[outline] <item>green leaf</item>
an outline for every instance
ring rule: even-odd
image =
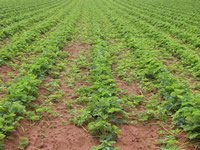
[[[199,135],[200,137],[200,134],[199,133],[195,133],[189,132],[187,135],[190,140],[192,140],[198,137]]]
[[[2,140],[7,136],[1,133],[0,134],[0,140]]]
[[[122,109],[116,108],[112,108],[108,110],[108,113],[111,113],[118,112]]]

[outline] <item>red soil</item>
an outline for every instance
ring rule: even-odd
[[[11,67],[5,66],[1,66],[0,69],[0,76],[1,74],[0,79],[3,83],[5,83],[11,79],[13,78],[9,76],[8,77],[8,73],[12,73],[16,79],[18,73],[10,68]],[[3,98],[5,98],[7,91],[3,91],[5,92],[0,91],[0,100]],[[1,86],[1,81],[0,83],[0,88]]]
[[[157,132],[159,129],[157,125],[149,123],[145,126],[140,123],[133,125],[127,124],[129,125],[122,125],[118,128],[122,131],[122,135],[119,136],[118,139],[117,143],[115,145],[116,147],[120,147],[120,150],[158,150],[160,149],[154,142],[156,138],[158,136]]]
[[[158,130],[162,130],[154,123],[150,123],[150,122],[145,125],[139,122],[138,123],[133,125],[133,124],[122,125],[118,128],[122,131],[122,135],[118,136],[118,139],[116,144],[115,145],[116,147],[120,147],[120,150],[156,150],[160,149],[154,142],[159,135],[157,133]],[[121,79],[115,75],[115,79],[117,84],[117,87],[121,89],[122,90],[127,90],[128,94],[139,95],[141,94],[141,92],[139,88],[137,87],[135,82],[133,80],[132,83],[129,85],[127,85],[126,82]],[[137,110],[138,111],[143,112],[146,110],[142,107]]]
[[[10,67],[6,66],[2,66],[1,68],[0,66],[0,75],[3,75],[5,77],[0,77],[0,78],[5,84],[9,79],[10,81],[11,77],[7,75],[9,74],[7,73],[12,73],[16,76],[17,75],[16,71],[12,70]]]

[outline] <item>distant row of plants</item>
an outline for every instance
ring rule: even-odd
[[[27,0],[29,1],[21,1],[21,4],[18,0],[17,2],[15,1],[5,1],[1,2],[1,4],[0,9],[1,7],[0,13],[1,11],[0,15],[0,19],[4,19],[15,15],[16,16],[27,12],[36,10],[37,8],[44,7],[46,5],[52,4],[56,2],[54,1],[45,0],[43,1],[36,1],[38,2],[31,0]],[[26,6],[25,4],[26,2]]]
[[[198,3],[198,1],[193,1],[193,2],[188,5],[189,4],[183,3],[181,3],[185,5],[183,5],[180,7],[178,7],[183,9],[172,8],[172,7],[168,5],[167,7],[165,4],[166,1],[162,0],[163,1],[156,1],[153,3],[149,3],[149,1],[142,1],[143,5],[141,5],[141,1],[134,1],[134,2],[131,0],[126,2],[131,5],[139,8],[146,9],[150,8],[153,12],[155,9],[155,11],[159,10],[158,11],[162,12],[163,16],[169,16],[171,18],[175,18],[173,19],[181,22],[183,22],[182,21],[188,24],[195,25],[199,25],[198,21],[199,22],[200,21],[199,16],[199,14],[198,14],[196,9],[195,12],[193,8],[191,11],[191,4],[194,4],[196,2]],[[181,2],[177,0],[178,1],[173,1],[174,4]]]
[[[41,5],[36,8],[32,9],[34,10],[29,10],[29,9],[22,13],[18,14],[14,16],[11,14],[12,15],[1,20],[0,25],[0,29],[2,29],[6,27],[8,27],[8,25],[14,24],[21,21],[28,19],[34,16],[34,15],[38,15],[43,12],[49,9],[59,6],[61,4],[57,1],[56,1],[52,3],[49,3],[49,5]]]
[[[25,52],[29,45],[35,41],[40,39],[41,35],[50,30],[52,27],[57,25],[57,24],[62,22],[62,18],[63,20],[69,12],[67,11],[65,7],[58,11],[60,12],[57,14],[55,14],[43,22],[37,24],[34,28],[23,33],[24,34],[19,37],[17,36],[12,40],[15,41],[11,43],[1,49],[0,54],[0,66],[6,64],[6,62],[12,59],[16,56],[20,54],[21,52]],[[69,2],[68,2],[65,6],[72,6],[67,4],[69,4]],[[54,8],[53,11],[55,11]],[[55,8],[58,9],[60,8]],[[47,13],[48,15],[48,12]]]
[[[33,26],[39,22],[43,21],[46,18],[48,18],[48,16],[51,16],[56,12],[62,8],[63,8],[63,5],[58,4],[53,6],[40,10],[42,9],[40,9],[33,13],[34,12],[27,13],[26,15],[26,13],[21,16],[10,19],[6,19],[3,21],[1,21],[1,25],[0,26],[6,26],[2,28],[1,27],[0,36],[0,41],[2,41],[6,39],[4,38],[13,37],[17,33],[21,32],[28,29],[33,28]],[[8,24],[11,23],[11,25],[7,26],[6,25],[7,24]],[[18,19],[19,21],[21,17],[22,19],[22,20],[18,22]]]
[[[158,10],[154,8],[147,6],[137,4],[133,3],[129,3],[121,1],[117,3],[121,4],[120,5],[125,7],[129,9],[130,11],[128,12],[134,12],[134,14],[137,13],[137,16],[139,16],[146,21],[156,27],[159,27],[160,29],[170,33],[174,36],[178,38],[180,38],[180,40],[189,39],[191,38],[191,36],[197,39],[200,32],[199,29],[199,25],[192,25],[185,22],[188,20],[192,21],[191,22],[195,19],[187,18],[187,16],[181,17],[181,19],[177,18],[180,16],[177,16],[169,11],[165,13],[166,9]],[[186,43],[188,42],[186,41],[185,41]],[[150,17],[151,19],[148,18]]]

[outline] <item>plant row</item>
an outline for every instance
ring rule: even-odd
[[[90,86],[88,87],[82,86],[77,90],[78,94],[78,100],[87,105],[85,107],[75,112],[76,118],[72,119],[76,125],[80,126],[87,125],[89,133],[100,138],[99,139],[101,144],[92,148],[92,149],[97,150],[103,149],[104,150],[108,149],[113,150],[119,148],[112,148],[117,140],[117,136],[122,133],[116,126],[127,121],[128,116],[123,107],[124,101],[118,97],[118,93],[119,89],[117,88],[113,74],[112,69],[113,60],[111,58],[114,53],[116,53],[115,49],[113,49],[109,41],[112,40],[112,36],[108,36],[110,31],[115,28],[109,23],[102,13],[102,10],[99,10],[96,6],[95,0],[93,3],[90,3],[90,7],[88,7],[89,19],[87,20],[92,20],[92,29],[90,29],[92,33],[91,37],[92,41],[92,47],[90,51],[90,60],[89,64],[90,68],[90,74],[89,78],[90,82]],[[115,40],[115,35],[113,35]]]
[[[200,15],[198,9],[198,3],[199,3],[198,1],[194,1],[187,3],[188,2],[183,0],[182,3],[182,5],[179,5],[177,4],[181,2],[179,1],[172,1],[174,2],[166,1],[155,1],[155,3],[150,3],[147,1],[143,1],[143,4],[147,6],[149,6],[149,5],[154,7],[155,9],[168,10],[169,13],[173,12],[174,13],[178,15],[179,16],[191,17],[189,18],[193,20],[194,20],[198,22],[199,22],[199,20],[198,16]],[[195,11],[195,7],[197,8]],[[140,0],[139,2],[141,2]],[[169,5],[170,4],[172,5]],[[174,6],[176,7],[173,7]]]
[[[162,32],[165,31],[169,33],[173,36],[177,38],[183,42],[191,45],[195,47],[193,48],[200,48],[200,41],[198,37],[199,33],[199,30],[196,26],[196,30],[194,27],[190,28],[184,24],[182,26],[184,27],[181,29],[179,28],[181,27],[176,24],[178,23],[168,21],[164,21],[164,20],[169,17],[164,17],[163,15],[159,15],[150,11],[146,11],[142,9],[134,8],[135,9],[133,12],[133,8],[126,4],[124,4],[124,10],[131,15],[137,16],[138,19],[142,21],[143,20],[147,23],[152,25],[155,29],[155,27],[159,28]],[[122,7],[121,3],[120,6],[121,7]],[[188,32],[187,30],[188,28]]]
[[[16,1],[12,3],[13,2],[9,1],[7,2],[9,3],[5,4],[5,1],[0,3],[3,4],[8,5],[7,4],[11,5],[9,4],[13,5],[13,9],[12,9],[9,11],[5,11],[5,14],[3,10],[2,14],[1,12],[0,19],[2,19],[12,16],[16,15],[15,16],[25,13],[29,11],[33,11],[39,7],[43,6],[48,5],[53,2],[53,3],[55,2],[51,1],[47,0],[48,1],[39,1],[38,3],[35,1],[29,2],[27,1],[28,2],[25,6],[25,3],[26,1],[22,1],[21,4],[22,2],[21,6],[17,7],[16,5]],[[11,8],[11,7],[12,6],[7,6],[6,9]],[[18,2],[19,4],[19,1]]]
[[[0,124],[1,127],[0,132],[0,139],[1,141],[6,137],[7,133],[12,132],[17,125],[19,125],[19,120],[23,119],[24,117],[29,116],[29,111],[25,110],[31,106],[31,102],[35,100],[38,96],[38,88],[45,76],[49,74],[53,68],[55,64],[57,59],[64,57],[68,53],[62,52],[62,48],[66,45],[66,40],[71,40],[71,35],[74,29],[74,27],[80,15],[79,8],[80,10],[80,5],[78,2],[77,6],[73,6],[74,10],[70,14],[61,27],[54,32],[44,40],[38,45],[43,52],[39,55],[33,59],[33,63],[27,65],[27,68],[23,75],[20,76],[15,83],[11,85],[8,89],[8,93],[6,98],[2,99],[0,102],[0,117],[1,115]],[[43,111],[45,110],[40,110]]]
[[[180,31],[184,32],[191,33],[196,36],[200,34],[199,27],[200,27],[199,24],[195,25],[191,25],[186,23],[188,19],[189,20],[192,21],[191,17],[190,19],[185,17],[184,19],[180,18],[181,19],[176,18],[172,18],[177,15],[173,14],[170,14],[163,11],[165,10],[156,10],[152,8],[148,8],[148,6],[144,6],[138,5],[131,6],[131,4],[123,2],[117,2],[120,4],[130,9],[131,10],[136,9],[134,10],[142,14],[146,14],[146,15],[151,17],[157,20],[162,21],[163,25],[165,22],[165,26],[170,25],[174,28],[182,29]]]
[[[58,1],[54,2],[56,3],[51,3],[48,5],[42,6],[44,5],[40,6],[39,6],[32,11],[31,10],[27,10],[27,12],[25,12],[22,14],[20,14],[16,16],[17,15],[13,16],[12,14],[9,18],[2,19],[0,23],[0,29],[2,29],[12,24],[12,25],[20,21],[22,21],[26,19],[30,18],[34,16],[44,12],[48,10],[49,9],[51,9],[62,4],[63,3],[58,3]]]
[[[134,17],[134,16],[127,14],[126,11],[120,11],[118,8],[117,13],[120,14],[122,16],[126,16],[127,20],[127,24],[131,24],[131,25],[133,29],[137,28],[137,30],[132,30],[135,31],[134,34],[140,37],[142,36],[150,41],[150,44],[157,48],[164,48],[162,49],[172,54],[172,56],[174,56],[180,59],[183,65],[189,72],[191,74],[195,76],[199,76],[199,67],[200,61],[199,56],[195,53],[197,52],[188,49],[184,46],[179,44],[178,42],[174,40],[170,37],[163,33],[154,29],[153,26],[146,24],[146,22]]]
[[[6,38],[14,36],[16,33],[21,32],[24,30],[32,28],[36,23],[36,26],[38,22],[45,21],[46,18],[48,18],[48,16],[52,16],[55,15],[55,12],[63,8],[63,5],[67,5],[65,4],[62,5],[58,7],[54,7],[50,9],[49,8],[43,11],[38,15],[31,17],[28,19],[24,20],[20,22],[16,22],[16,24],[14,21],[12,25],[6,28],[3,28],[0,33],[0,41],[2,41]]]
[[[200,111],[199,107],[199,99],[194,97],[192,91],[183,83],[182,83],[167,70],[165,65],[161,61],[157,59],[157,55],[153,52],[148,50],[147,46],[144,45],[142,41],[146,40],[145,38],[141,38],[135,34],[137,28],[132,27],[132,25],[128,26],[125,26],[126,20],[119,19],[119,16],[116,16],[116,13],[111,13],[113,14],[109,16],[116,28],[121,32],[123,36],[126,40],[127,45],[130,49],[134,56],[133,61],[135,62],[135,66],[137,70],[135,77],[142,81],[151,81],[158,90],[163,99],[165,100],[162,105],[166,110],[168,114],[173,114],[172,116],[175,123],[186,131],[188,131],[188,137],[191,139],[200,139],[199,126],[200,120],[198,119]]]
[[[49,30],[60,22],[62,22],[62,18],[63,20],[69,12],[68,10],[68,8],[69,10],[71,5],[63,5],[68,7],[65,8],[65,7],[60,10],[58,14],[55,14],[47,19],[47,20],[36,25],[34,29],[26,31],[19,39],[18,35],[16,38],[17,40],[12,43],[1,49],[0,54],[0,65],[6,64],[5,63],[9,60],[10,60],[16,56],[21,52],[25,52],[26,48],[34,41],[39,40],[41,36],[41,34],[43,34]],[[68,3],[70,3],[69,1]]]
[[[20,22],[15,23],[15,22],[10,26],[6,28],[3,28],[0,33],[0,41],[2,41],[6,38],[14,36],[16,33],[21,32],[24,30],[26,30],[28,28],[32,28],[32,26],[33,26],[39,22],[44,20],[44,19],[49,17],[47,16],[52,16],[54,13],[64,7],[63,6],[62,4],[60,7],[51,9],[48,8],[46,9],[47,11],[44,10],[44,12],[42,11],[41,10],[40,14],[29,18],[29,19],[24,20]]]
[[[168,7],[163,8],[159,8],[158,5],[153,6],[148,4],[145,4],[141,5],[141,2],[136,2],[136,0],[133,4],[133,2],[127,2],[125,3],[130,5],[129,6],[133,7],[134,5],[134,7],[146,10],[150,10],[150,12],[155,12],[156,14],[156,11],[158,15],[161,14],[162,14],[163,17],[166,17],[170,19],[171,21],[171,19],[176,22],[181,25],[181,23],[185,24],[187,27],[187,25],[192,26],[199,26],[199,22],[197,14],[193,15],[187,15],[183,13],[179,13],[175,11],[168,10]],[[155,2],[154,4],[156,4]]]

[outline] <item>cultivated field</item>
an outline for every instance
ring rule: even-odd
[[[54,0],[0,0],[0,150],[81,150],[189,150],[200,150],[200,12],[200,0]]]

